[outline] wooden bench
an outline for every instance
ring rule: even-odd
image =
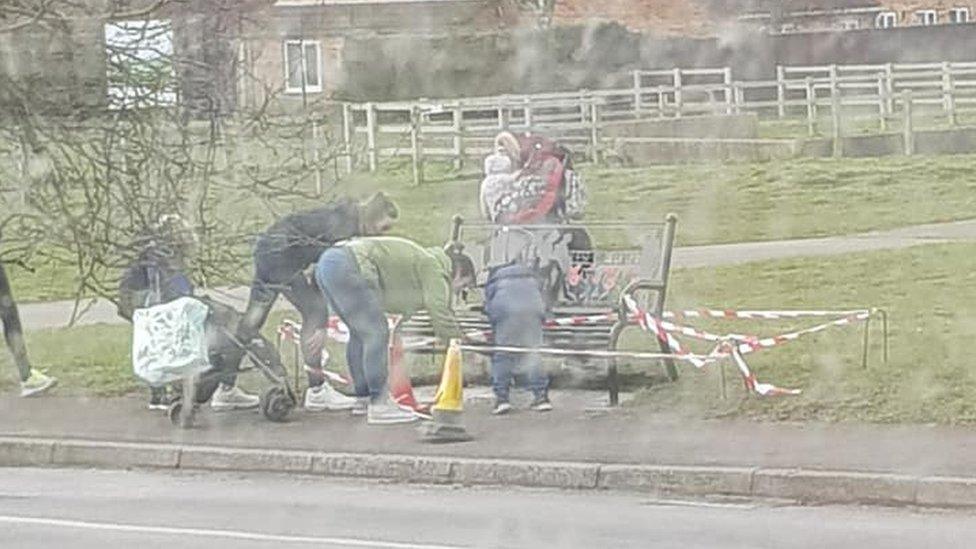
[[[479,287],[462,295],[453,296],[452,307],[465,334],[483,335],[489,332],[489,323],[483,312],[483,297],[480,292],[491,268],[517,260],[533,262],[545,281],[550,321],[544,328],[545,348],[581,351],[577,358],[585,361],[592,357],[586,351],[617,351],[620,336],[627,324],[620,298],[625,292],[634,295],[644,309],[658,316],[663,312],[670,271],[671,258],[677,220],[670,214],[662,223],[595,223],[581,224],[504,226],[481,224],[465,224],[460,217],[455,217],[452,229],[452,242],[460,245],[473,262],[478,276]],[[429,317],[419,313],[399,326],[401,336],[427,338],[433,335]],[[611,405],[619,404],[619,385],[616,357],[606,358],[607,386]],[[666,372],[672,381],[678,377],[673,361],[664,360]],[[661,343],[662,353],[672,353],[665,343]]]

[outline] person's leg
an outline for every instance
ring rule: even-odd
[[[370,396],[369,386],[364,367],[364,345],[362,340],[358,334],[350,334],[350,339],[346,347],[346,353],[350,376],[353,381],[355,396],[360,398]]]
[[[326,251],[320,259],[315,271],[316,281],[341,319],[345,322],[351,333],[361,343],[362,353],[353,355],[354,363],[350,363],[350,369],[362,368],[370,398],[374,402],[386,397],[387,392],[389,328],[380,298],[362,276],[352,254],[343,248],[334,248]]]
[[[17,367],[21,382],[25,382],[31,377],[31,367],[29,361],[18,310],[15,302],[6,272],[0,263],[0,321],[3,325],[4,339]]]
[[[330,313],[327,299],[324,294],[301,273],[293,278],[284,292],[286,299],[298,310],[302,320],[302,326],[300,335],[302,356],[308,371],[309,386],[317,387],[325,383],[325,378],[321,371],[323,352],[327,337],[327,325]]]

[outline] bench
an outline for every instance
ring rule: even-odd
[[[544,329],[545,348],[581,352],[569,358],[585,361],[600,354],[592,351],[618,351],[619,337],[629,324],[620,297],[625,294],[633,295],[645,310],[659,317],[664,310],[677,217],[670,215],[661,223],[604,223],[502,226],[485,224],[467,224],[459,217],[454,218],[451,241],[460,245],[473,262],[478,276],[478,288],[452,297],[452,308],[471,345],[489,347],[490,341],[488,321],[483,312],[482,288],[492,267],[516,260],[533,262],[545,283],[545,291],[549,308],[549,320]],[[433,334],[429,316],[419,313],[399,326],[400,335],[409,338],[430,338]],[[619,404],[619,384],[616,354],[604,353],[606,357],[607,385],[611,407]],[[664,366],[668,379],[675,380],[678,373],[672,361],[665,359]],[[661,352],[672,353],[665,342],[661,342]],[[421,349],[416,352],[430,352],[434,349]]]

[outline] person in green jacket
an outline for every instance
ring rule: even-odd
[[[362,414],[364,402],[368,424],[391,424],[415,421],[415,415],[396,406],[390,398],[387,384],[389,330],[386,313],[408,317],[421,310],[427,311],[430,316],[435,335],[444,344],[462,335],[449,303],[451,291],[472,283],[474,274],[456,254],[449,255],[441,248],[425,248],[403,237],[358,237],[335,245],[321,255],[315,270],[316,282],[337,314],[349,328],[350,338],[347,348],[347,362],[360,405],[353,411]]]

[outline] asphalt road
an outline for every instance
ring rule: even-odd
[[[864,548],[971,547],[976,531],[976,519],[962,512],[917,511],[906,509],[828,507],[813,508],[750,502],[665,501],[636,495],[387,485],[361,482],[343,482],[291,476],[30,469],[0,469],[0,547],[35,548],[173,547],[211,549],[273,547],[283,549],[303,547],[344,548],[438,549],[459,547],[702,548]]]
[[[712,267],[795,257],[821,256],[904,248],[913,246],[947,241],[976,240],[976,220],[911,226],[892,230],[837,237],[741,243],[675,248],[673,262],[674,268],[691,268]],[[75,307],[74,301],[56,301],[54,302],[21,304],[20,313],[25,329],[34,330],[65,327],[70,321]],[[82,303],[83,314],[75,320],[75,325],[120,324],[126,322],[117,315],[115,306],[105,300]],[[248,294],[248,288],[216,288],[206,292],[218,300],[240,309],[245,307]],[[286,307],[284,300],[278,300],[278,307]]]

